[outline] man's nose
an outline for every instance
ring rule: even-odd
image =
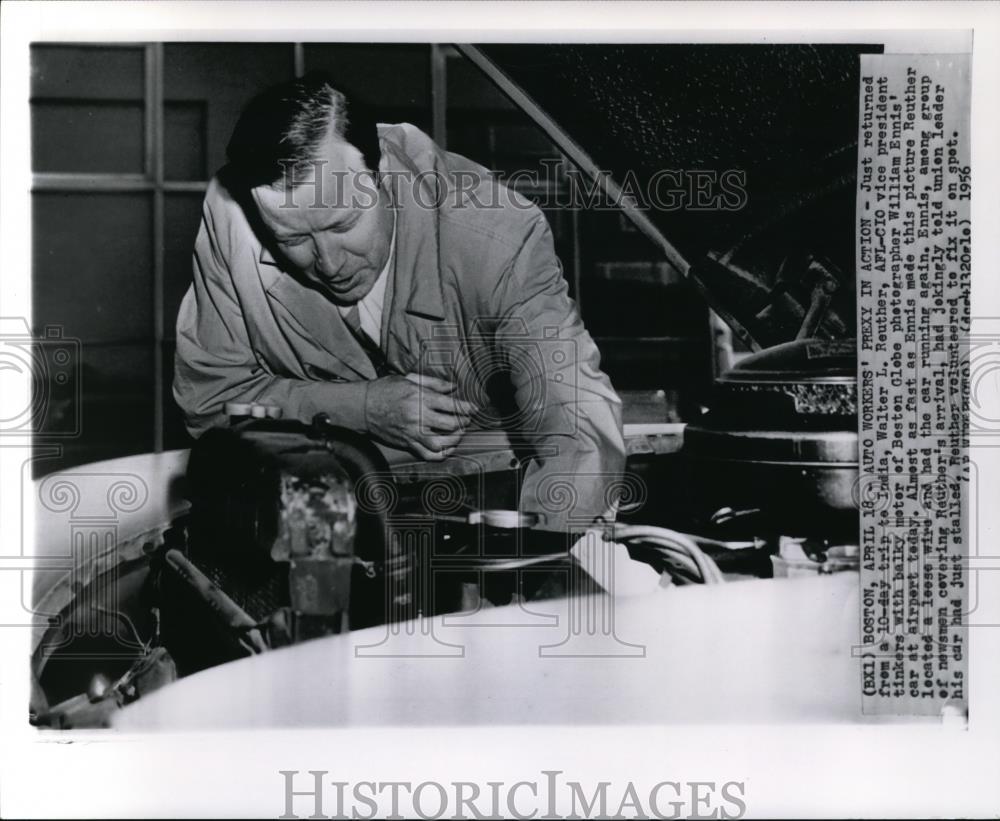
[[[343,250],[336,241],[332,241],[321,236],[314,239],[315,264],[320,274],[327,276],[335,276],[342,268],[346,260],[346,256]]]

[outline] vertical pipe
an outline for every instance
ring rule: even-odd
[[[148,180],[152,180],[154,176],[155,156],[155,116],[153,63],[154,59],[153,52],[154,46],[146,43],[144,50],[143,68],[144,72],[144,109],[143,136],[144,154],[143,175]]]
[[[293,46],[294,73],[296,77],[301,77],[306,73],[305,62],[304,44],[300,42],[295,42]]]
[[[153,43],[147,49],[147,90],[152,93],[147,99],[147,106],[152,106],[152,174],[154,186],[153,193],[153,318],[154,324],[153,379],[154,414],[153,418],[154,452],[162,452],[164,445],[164,336],[164,317],[165,297],[164,293],[165,217],[164,188],[164,104],[163,73],[163,43]]]
[[[444,48],[438,43],[431,44],[430,60],[431,80],[432,138],[442,149],[446,149],[447,137],[447,56]]]

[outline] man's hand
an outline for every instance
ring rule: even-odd
[[[403,376],[388,376],[371,381],[368,386],[365,409],[368,431],[386,444],[407,449],[425,460],[438,461],[451,454],[461,437],[464,429],[476,408],[474,404],[460,399],[454,395],[456,387],[453,383],[433,377],[414,374]]]

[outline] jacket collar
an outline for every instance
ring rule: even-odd
[[[432,161],[418,164],[392,139],[383,139],[383,170],[389,175],[387,180],[397,212],[397,244],[394,262],[394,281],[397,297],[406,299],[405,309],[407,313],[435,320],[443,320],[445,316],[440,267],[438,209],[427,205],[439,201],[439,175],[441,171],[435,157]]]

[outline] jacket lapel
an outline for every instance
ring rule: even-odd
[[[393,185],[393,199],[397,212],[396,252],[393,263],[393,289],[391,305],[382,319],[388,326],[385,336],[387,360],[402,373],[420,370],[424,342],[430,339],[437,324],[446,319],[440,269],[438,210],[427,207],[427,203],[437,201],[437,175],[426,171],[439,169],[418,169],[407,156],[389,141],[383,143],[387,169],[391,172],[389,178]],[[419,194],[414,190],[418,180],[421,187]]]
[[[330,370],[350,379],[364,378],[369,379],[375,378],[376,372],[369,358],[348,328],[335,305],[319,293],[299,282],[294,276],[275,268],[277,274],[267,291],[269,297],[281,305],[284,310],[288,332],[297,334],[299,338],[293,346],[296,350],[313,349],[319,360],[323,361],[331,357]],[[337,362],[345,367],[337,368]]]

